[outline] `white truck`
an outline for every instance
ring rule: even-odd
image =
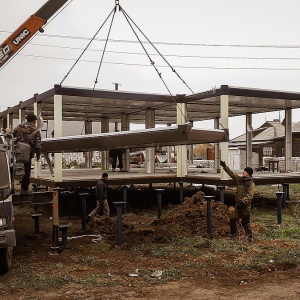
[[[15,236],[14,223],[12,198],[13,188],[12,167],[12,159],[14,151],[13,146],[9,144],[12,139],[7,140],[4,134],[0,134],[0,166],[1,170],[0,183],[0,273],[4,273],[8,271],[11,265],[12,251],[14,246],[16,246],[16,238]]]

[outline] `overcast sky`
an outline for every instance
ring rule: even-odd
[[[300,4],[299,0],[253,0],[249,1],[235,0],[119,0],[122,8],[163,55],[195,93],[204,91],[225,84],[234,86],[293,91],[299,92],[300,62],[300,43],[298,31],[300,24],[299,12]],[[45,27],[45,33],[40,33],[10,62],[0,70],[0,111],[30,98],[36,93],[41,93],[60,83],[91,38],[100,27],[115,5],[115,0],[73,0],[60,14]],[[150,66],[148,57],[144,53],[135,36],[121,12],[117,12],[112,27],[110,38],[98,78],[97,89],[114,89],[113,83],[121,83],[120,90],[128,91],[162,93],[169,93],[154,69]],[[81,60],[63,83],[63,85],[93,88],[110,22],[108,21]],[[17,27],[44,4],[47,0],[0,0],[0,42],[4,41]],[[166,65],[149,45],[145,43],[145,48],[155,63],[172,94],[190,94],[190,91]],[[245,132],[243,117],[230,119],[230,139]],[[279,116],[279,112],[253,116],[253,127],[257,128],[266,120],[272,120]],[[300,121],[300,114],[298,110],[293,112],[293,121]],[[213,122],[206,122],[196,126],[212,126]],[[284,117],[284,112],[279,117]]]

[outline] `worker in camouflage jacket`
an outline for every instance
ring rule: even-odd
[[[250,219],[251,204],[254,196],[255,186],[252,175],[253,173],[253,168],[247,167],[243,170],[243,174],[244,175],[240,176],[232,171],[231,171],[224,161],[221,161],[220,164],[224,169],[225,172],[234,180],[237,185],[237,189],[235,199],[236,204],[234,210],[230,219],[230,224],[231,238],[237,238],[237,224],[241,218],[242,222],[242,225],[245,231],[246,236],[249,242],[253,241],[252,240],[252,232],[251,228]]]
[[[36,128],[37,119],[36,115],[32,114],[28,114],[26,118],[27,122],[20,124],[13,129],[13,134],[16,143],[20,141],[26,143],[30,145],[30,160],[24,164],[24,168],[25,174],[22,178],[21,187],[21,193],[27,195],[30,182],[31,170],[31,160],[36,153],[36,159],[39,160],[40,158],[42,146],[41,139],[41,135],[40,130]]]

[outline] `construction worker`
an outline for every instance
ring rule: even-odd
[[[12,133],[15,138],[15,142],[22,142],[26,143],[30,145],[30,157],[29,161],[24,163],[24,168],[25,174],[22,178],[21,185],[21,194],[27,194],[28,192],[30,182],[31,170],[31,159],[36,155],[37,162],[40,158],[42,146],[41,139],[41,135],[40,131],[36,126],[37,120],[37,116],[33,114],[28,114],[26,118],[27,122],[20,124],[14,128]]]
[[[123,171],[123,156],[124,150],[122,149],[111,149],[109,152],[109,156],[111,157],[112,161],[112,170],[114,173],[117,166],[120,168],[120,171]],[[117,158],[118,160],[118,166],[117,163]]]
[[[103,207],[103,213],[105,214],[108,218],[110,214],[109,203],[108,205],[107,194],[107,185],[108,175],[106,172],[102,174],[102,177],[98,180],[96,188],[96,200],[97,204],[94,210],[88,215],[86,219],[86,223],[88,224],[91,219],[97,214],[101,214],[102,212],[100,211]]]
[[[254,184],[252,175],[254,170],[250,167],[246,167],[243,171],[242,177],[232,171],[231,171],[224,161],[221,161],[220,164],[224,169],[225,172],[234,180],[237,185],[237,189],[235,199],[236,204],[234,210],[230,219],[230,224],[231,238],[233,239],[237,237],[237,225],[240,219],[242,220],[242,225],[245,231],[246,236],[249,242],[252,242],[252,232],[251,228],[250,219],[251,204],[253,199],[255,188],[255,184]]]

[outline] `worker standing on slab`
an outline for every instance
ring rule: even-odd
[[[31,159],[36,155],[37,162],[40,158],[41,152],[42,147],[40,130],[36,127],[37,120],[37,116],[33,114],[28,114],[26,118],[27,122],[23,124],[19,124],[18,126],[13,129],[13,134],[16,143],[21,142],[26,143],[30,145],[30,158],[28,162],[24,162],[24,169],[25,173],[22,178],[21,185],[21,194],[27,194],[30,182],[31,170]]]
[[[111,149],[109,152],[109,154],[112,159],[112,171],[114,172],[117,166],[120,168],[120,171],[123,171],[123,156],[124,150],[122,149]],[[118,160],[118,166],[117,163],[117,158]]]
[[[252,175],[253,173],[253,168],[247,167],[243,170],[243,174],[244,175],[240,176],[232,171],[231,171],[224,161],[221,161],[220,164],[224,169],[225,172],[234,180],[237,185],[237,189],[235,198],[236,204],[234,210],[230,219],[230,224],[231,238],[233,239],[237,237],[237,225],[240,219],[242,220],[242,225],[245,231],[246,236],[249,242],[252,242],[252,233],[250,221],[251,204],[254,196],[255,186]]]
[[[96,203],[97,201],[96,208],[87,216],[86,220],[87,225],[91,219],[97,214],[102,214],[102,208],[103,210],[103,214],[109,217],[110,213],[110,210],[107,198],[107,187],[108,175],[105,171],[105,173],[103,173],[101,178],[98,180],[96,188]]]

